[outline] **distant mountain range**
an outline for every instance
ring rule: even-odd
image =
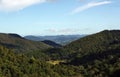
[[[23,37],[30,40],[39,41],[49,40],[55,42],[62,45],[65,45],[80,38],[87,36],[88,35],[63,35],[49,36],[37,36],[30,35]]]

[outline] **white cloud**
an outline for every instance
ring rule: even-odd
[[[110,1],[103,1],[101,2],[91,2],[83,6],[81,6],[75,9],[70,13],[71,15],[81,12],[90,8],[102,5],[113,3]]]
[[[23,9],[27,7],[35,4],[47,2],[49,0],[0,0],[0,10],[5,11],[17,11]]]

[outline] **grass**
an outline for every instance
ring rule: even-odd
[[[67,61],[63,60],[49,60],[51,61],[47,61],[47,63],[54,65],[60,64],[61,63],[65,63]]]

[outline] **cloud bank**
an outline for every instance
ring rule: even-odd
[[[91,8],[102,5],[113,3],[110,1],[103,1],[101,2],[91,2],[83,6],[78,7],[75,9],[70,13],[71,15],[81,12],[90,8]]]
[[[48,2],[50,0],[0,0],[0,10],[5,11],[17,11],[23,9],[27,7],[35,4]]]

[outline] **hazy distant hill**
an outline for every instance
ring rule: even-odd
[[[31,40],[37,41],[41,41],[48,40],[53,41],[59,44],[64,45],[65,45],[73,41],[83,37],[87,35],[58,35],[56,36],[25,36],[24,38]]]
[[[42,42],[38,42],[25,39],[22,37],[16,34],[8,34],[0,33],[0,45],[4,46],[8,48],[10,48],[16,51],[28,51],[41,50],[46,49],[52,47]]]

